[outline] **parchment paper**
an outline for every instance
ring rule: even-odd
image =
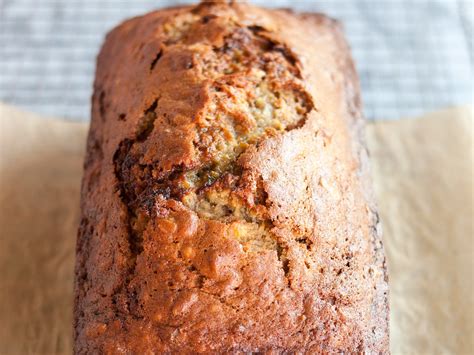
[[[465,107],[437,112],[418,119],[387,122],[379,122],[369,127],[368,140],[372,158],[372,169],[380,212],[385,232],[384,237],[390,274],[391,336],[391,349],[394,354],[474,354],[473,339],[474,335],[473,320],[474,305],[473,286],[473,174],[473,113],[472,108]]]
[[[375,186],[385,232],[384,236],[390,272],[391,334],[391,349],[393,354],[473,354],[473,338],[473,238],[472,220],[473,112],[471,108],[461,108],[435,113],[419,119],[375,123],[368,127],[368,136]],[[72,340],[72,293],[74,253],[85,137],[87,125],[37,117],[0,104],[0,354],[71,354]]]
[[[86,131],[86,125],[40,118],[0,105],[0,281],[0,354],[43,354],[70,353],[72,346],[72,297],[75,239],[78,220],[82,161]]]

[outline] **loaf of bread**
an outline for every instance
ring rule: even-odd
[[[287,10],[266,10],[240,3],[204,2],[196,6],[165,9],[126,21],[109,33],[98,59],[81,202],[82,213],[78,238],[75,289],[75,350],[76,354],[245,353],[388,353],[387,274],[378,218],[373,201],[364,143],[358,81],[346,42],[338,22],[319,14],[297,14]]]

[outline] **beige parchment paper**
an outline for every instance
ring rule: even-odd
[[[474,354],[474,339],[473,316],[474,309],[473,278],[473,149],[473,108],[464,107],[437,112],[418,119],[381,122],[369,126],[367,138],[372,157],[372,170],[376,193],[384,229],[384,240],[389,265],[391,320],[391,350],[395,354]]]
[[[473,354],[473,337],[473,246],[474,242],[472,221],[473,113],[471,108],[465,107],[431,114],[422,118],[369,124],[367,137],[371,154],[375,188],[385,232],[384,238],[390,271],[391,349],[393,354]],[[80,183],[87,125],[41,118],[0,103],[0,354],[70,354],[72,347],[72,294],[75,239],[78,220]]]

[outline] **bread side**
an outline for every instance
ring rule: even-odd
[[[351,58],[337,22],[320,15],[298,14],[280,10],[264,10],[243,4],[203,3],[197,6],[161,10],[126,22],[109,33],[98,60],[81,202],[82,216],[77,246],[75,318],[75,353],[98,352],[262,352],[266,351],[341,352],[388,352],[388,313],[385,263],[367,174],[365,149],[362,143],[359,89]]]

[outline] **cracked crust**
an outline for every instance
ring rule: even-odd
[[[298,352],[319,353],[348,352],[388,353],[387,277],[378,221],[372,195],[363,140],[357,77],[338,23],[322,15],[293,13],[285,10],[264,10],[244,4],[206,3],[193,7],[181,7],[157,11],[123,23],[109,34],[98,59],[81,202],[82,215],[77,244],[75,318],[75,353],[197,353]]]

